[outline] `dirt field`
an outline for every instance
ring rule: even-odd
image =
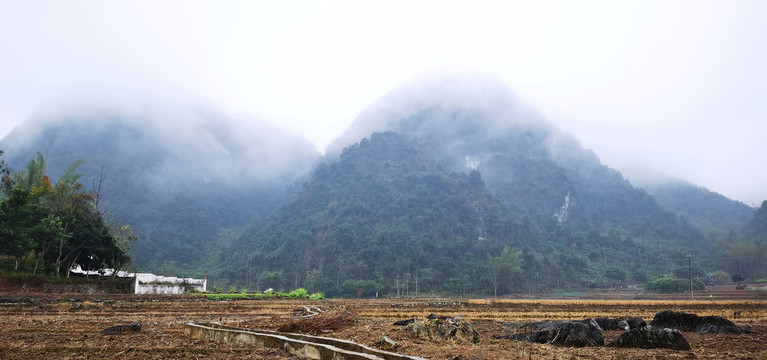
[[[453,299],[377,300],[270,301],[244,300],[225,302],[208,301],[192,295],[175,296],[93,295],[0,294],[0,359],[199,359],[298,359],[278,350],[262,349],[193,339],[184,335],[183,324],[192,321],[215,321],[238,327],[276,330],[295,321],[291,318],[301,305],[313,304],[330,311],[314,319],[318,321],[349,312],[354,320],[340,329],[320,331],[320,335],[346,339],[369,345],[386,336],[397,342],[397,352],[437,359],[767,359],[767,302],[760,300],[689,301],[668,299],[658,300],[539,300],[527,299],[505,300],[457,300]],[[753,333],[733,335],[683,333],[692,347],[692,351],[617,349],[600,347],[566,348],[505,340],[492,339],[492,335],[504,335],[509,331],[503,322],[572,319],[591,317],[642,317],[649,322],[655,313],[666,309],[726,317]],[[479,344],[438,343],[412,338],[392,322],[425,315],[430,313],[459,317],[472,322],[483,338]],[[99,331],[111,326],[141,322],[142,332],[119,335],[100,335]],[[604,331],[605,342],[618,338],[620,331]]]

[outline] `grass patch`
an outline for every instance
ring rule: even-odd
[[[324,299],[324,294],[320,293],[321,292],[310,294],[303,288],[299,288],[288,293],[279,292],[259,293],[210,293],[202,294],[206,299],[216,301],[238,300],[247,299],[251,300],[274,299],[298,299],[319,300]]]

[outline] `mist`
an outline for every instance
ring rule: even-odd
[[[650,173],[686,180],[755,206],[767,197],[764,167],[754,163],[753,154],[767,153],[762,134],[767,133],[767,105],[760,96],[767,91],[767,51],[761,44],[767,26],[761,17],[767,10],[763,2],[741,1],[736,4],[677,2],[541,1],[533,4],[481,2],[472,4],[434,2],[370,4],[335,2],[265,4],[234,1],[161,1],[151,4],[117,4],[83,0],[65,2],[34,1],[0,3],[0,45],[4,50],[0,72],[0,138],[8,136],[25,122],[64,107],[111,108],[110,99],[151,99],[154,104],[188,104],[205,109],[213,108],[236,120],[229,130],[216,130],[200,141],[221,157],[232,150],[220,141],[245,142],[255,139],[249,118],[259,119],[307,138],[317,151],[338,151],[339,142],[333,142],[372,104],[403,83],[417,81],[425,69],[459,68],[499,78],[532,111],[572,136],[604,162],[636,181]],[[241,159],[267,161],[255,149]],[[171,133],[183,133],[186,116]],[[275,145],[266,146],[278,153],[290,152]],[[264,167],[279,168],[280,157]],[[209,165],[211,173],[231,170]],[[170,129],[173,115],[161,122]]]
[[[290,181],[307,172],[319,154],[311,143],[300,135],[280,128],[268,122],[250,117],[228,115],[219,109],[207,107],[143,103],[139,106],[124,103],[118,104],[86,106],[81,104],[76,108],[62,108],[42,113],[16,129],[0,143],[8,151],[11,163],[18,167],[31,159],[19,159],[19,155],[40,151],[46,156],[64,157],[71,161],[80,156],[97,165],[109,168],[115,164],[140,163],[158,189],[180,181],[203,182],[214,182],[229,186],[240,186],[254,182],[280,183]],[[94,147],[104,152],[90,153]],[[44,148],[28,149],[33,144]]]

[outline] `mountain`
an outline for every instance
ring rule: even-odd
[[[640,185],[649,192],[663,209],[685,218],[692,224],[706,234],[721,235],[740,231],[743,227],[754,215],[754,209],[744,203],[732,200],[720,194],[711,191],[703,187],[697,186],[681,180],[671,180]]]
[[[634,187],[617,171],[603,165],[593,152],[582,148],[573,136],[561,130],[515,96],[504,83],[494,78],[470,75],[429,78],[407,85],[389,94],[361,115],[344,135],[328,148],[330,153],[343,144],[360,140],[359,135],[369,129],[392,131],[428,141],[451,170],[465,172],[473,168],[479,170],[488,185],[500,199],[516,204],[540,221],[551,221],[558,217],[582,224],[611,224],[645,230],[641,224],[651,220],[662,223],[669,217],[644,190]],[[674,235],[690,239],[697,236],[682,224],[668,224],[685,233]]]
[[[424,291],[484,293],[491,289],[488,268],[505,247],[520,249],[524,270],[505,290],[538,292],[543,289],[608,285],[660,275],[682,265],[685,257],[692,253],[703,262],[709,262],[711,243],[686,220],[662,209],[646,191],[632,186],[619,172],[603,165],[593,152],[583,149],[572,136],[562,131],[516,97],[505,84],[492,78],[454,76],[422,79],[394,90],[362,113],[344,134],[329,146],[325,156],[293,198],[276,213],[255,224],[230,248],[226,259],[249,264],[244,274],[235,268],[226,277],[244,277],[248,286],[290,287],[303,285],[315,291],[352,296],[359,292],[399,293],[401,282],[413,286],[416,273],[421,277],[419,285]]]
[[[742,234],[747,238],[763,243],[767,243],[767,201],[764,201],[754,214],[753,218],[746,223],[741,231]]]
[[[128,222],[141,237],[133,251],[134,264],[143,271],[155,271],[170,275],[204,275],[200,266],[211,247],[215,248],[224,229],[234,229],[247,223],[254,217],[261,216],[284,201],[287,185],[309,170],[311,165],[319,155],[309,142],[266,123],[251,119],[233,118],[211,109],[179,108],[160,111],[127,111],[120,109],[67,111],[60,114],[39,117],[16,129],[0,142],[0,147],[6,151],[8,163],[12,168],[20,169],[39,152],[45,156],[48,174],[54,179],[70,164],[79,158],[87,161],[79,168],[85,188],[101,188],[100,209],[111,213],[113,217]]]
[[[142,237],[132,252],[137,269],[171,275],[208,276],[210,287],[244,286],[250,289],[273,288],[283,290],[301,287],[335,296],[411,295],[417,293],[487,294],[626,285],[678,272],[690,254],[705,272],[720,270],[750,278],[764,277],[761,209],[750,223],[754,210],[707,190],[683,183],[636,187],[576,140],[522,101],[501,80],[473,75],[423,76],[391,91],[364,111],[321,157],[308,141],[260,121],[232,116],[207,108],[78,110],[36,117],[0,141],[9,165],[19,170],[40,151],[45,157],[53,180],[74,160],[84,158],[82,183],[99,191],[99,209],[131,224]]]

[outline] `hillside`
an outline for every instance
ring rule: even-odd
[[[646,279],[682,266],[686,255],[693,254],[704,263],[710,262],[710,242],[686,221],[660,208],[653,198],[643,190],[634,187],[616,171],[601,164],[597,157],[515,98],[506,88],[491,80],[441,79],[433,83],[410,85],[394,91],[362,113],[345,134],[329,147],[324,162],[315,169],[294,198],[266,221],[254,225],[233,249],[230,256],[240,255],[242,263],[250,263],[245,274],[249,286],[307,286],[310,290],[353,296],[356,289],[396,294],[398,280],[429,274],[418,281],[422,291],[486,293],[490,288],[489,258],[499,257],[504,246],[521,250],[522,272],[508,282],[506,291],[540,291],[553,288],[612,285]],[[365,128],[373,131],[338,153],[338,148],[365,133]],[[469,97],[466,93],[483,94],[483,98]]]
[[[761,207],[754,213],[753,218],[748,221],[740,232],[747,238],[762,242],[767,244],[767,200],[761,203]]]
[[[7,161],[12,168],[20,169],[39,152],[43,154],[48,165],[48,174],[55,180],[67,165],[78,159],[87,160],[79,169],[84,175],[82,181],[87,189],[101,188],[100,209],[131,224],[141,238],[133,250],[134,263],[139,270],[161,272],[168,275],[202,276],[204,271],[200,266],[208,247],[215,247],[221,231],[238,227],[276,207],[285,197],[286,185],[307,171],[318,154],[307,141],[284,132],[268,124],[250,119],[235,119],[211,110],[187,109],[161,113],[129,112],[119,110],[77,111],[35,119],[16,129],[0,142],[0,147],[6,151]]]
[[[210,109],[134,112],[121,110],[74,111],[33,119],[0,142],[9,166],[20,169],[39,151],[45,156],[53,179],[77,158],[88,160],[81,168],[85,187],[100,189],[99,208],[133,225],[142,238],[132,252],[137,269],[172,275],[209,276],[211,286],[288,289],[303,287],[332,296],[364,296],[424,293],[499,294],[617,286],[643,282],[679,271],[688,256],[694,256],[702,277],[719,270],[755,278],[763,275],[759,220],[754,220],[737,234],[754,212],[745,205],[688,184],[643,189],[632,185],[621,173],[603,164],[598,156],[519,99],[504,83],[490,77],[446,76],[419,78],[394,90],[365,110],[321,157],[307,141],[260,121],[232,117]]]
[[[667,181],[643,186],[664,209],[680,216],[684,216],[691,223],[706,234],[720,235],[738,231],[754,216],[754,209],[743,203],[732,200],[722,195],[701,187],[682,181]]]

